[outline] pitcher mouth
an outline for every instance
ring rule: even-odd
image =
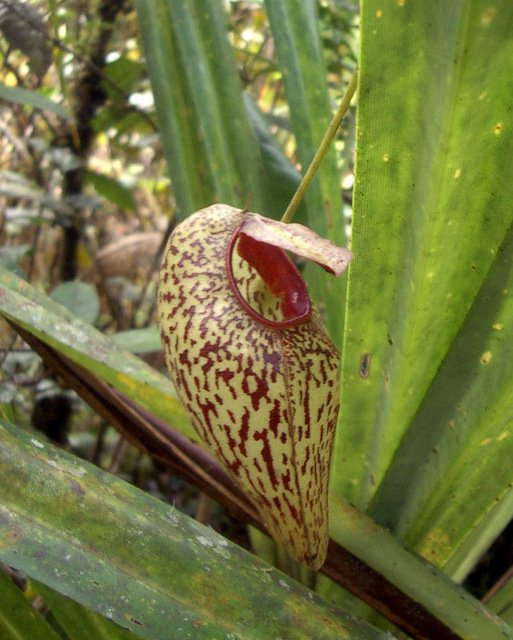
[[[245,234],[243,230],[244,224],[244,219],[234,231],[227,245],[225,257],[225,267],[230,286],[240,306],[246,313],[259,322],[273,328],[286,328],[303,323],[310,318],[312,309],[307,287],[298,270],[284,250]],[[251,266],[257,272],[269,291],[279,302],[279,308],[283,319],[268,318],[255,309],[243,295],[237,282],[233,269],[234,249],[237,249],[237,254]]]

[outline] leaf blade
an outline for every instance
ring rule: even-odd
[[[171,624],[176,637],[223,638],[231,632],[235,638],[272,637],[284,633],[299,639],[309,632],[320,638],[379,639],[387,635],[364,625],[340,616],[318,598],[309,596],[306,589],[216,534],[170,507],[106,473],[6,424],[0,424],[0,477],[11,477],[13,469],[17,469],[0,506],[0,558],[45,583],[148,639],[166,638]],[[48,509],[48,496],[58,502],[59,508]],[[299,622],[294,622],[299,611],[309,611]],[[124,544],[118,544],[121,531]],[[11,538],[16,530],[16,542]]]
[[[511,369],[512,348],[513,302],[509,293],[513,284],[513,230],[511,229],[458,335],[441,366],[393,460],[379,489],[371,512],[380,521],[384,521],[410,544],[461,580],[486,548],[510,520],[513,507],[509,464],[513,451],[510,424],[512,407],[513,376]]]
[[[192,2],[171,2],[157,0],[151,3],[136,1],[140,30],[155,98],[162,136],[162,140],[178,206],[179,219],[214,202],[224,202],[242,207],[249,199],[254,209],[263,210],[263,190],[260,184],[261,159],[243,102],[242,92],[236,77],[220,4],[213,0],[203,3],[201,11],[197,10]]]
[[[345,332],[341,414],[337,436],[333,490],[345,495],[362,508],[367,506],[416,410],[487,273],[512,219],[501,184],[510,178],[495,170],[511,152],[510,141],[495,131],[495,123],[505,119],[512,89],[503,65],[511,65],[511,40],[502,22],[511,19],[511,6],[502,2],[495,20],[485,25],[486,3],[463,0],[450,6],[438,1],[429,5],[398,3],[384,11],[379,3],[369,0],[363,4],[360,103],[352,249],[355,257],[349,272],[348,314]],[[489,50],[493,60],[491,73],[485,65],[483,50]],[[384,74],[387,79],[387,100],[383,102],[380,81]],[[360,376],[361,362],[371,359],[367,377]],[[492,110],[481,94],[497,96]]]
[[[69,120],[72,116],[62,105],[48,98],[37,91],[25,89],[20,87],[9,87],[0,81],[0,99],[10,102],[14,102],[23,105],[28,105],[40,110],[53,113],[61,118]]]
[[[42,616],[34,609],[18,587],[11,580],[4,571],[0,569],[0,592],[2,596],[0,607],[0,632],[5,640],[22,640],[26,638],[37,638],[43,640],[58,640],[58,636]]]
[[[131,397],[137,388],[138,400],[142,406],[195,441],[197,437],[181,404],[175,396],[170,380],[147,365],[142,360],[127,352],[89,325],[68,312],[62,307],[28,284],[4,269],[0,269],[0,315],[13,320],[35,336],[83,367],[97,377],[111,385],[126,396]]]

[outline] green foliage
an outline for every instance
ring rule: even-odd
[[[0,98],[9,102],[15,102],[24,105],[29,105],[34,108],[53,113],[62,118],[70,119],[70,115],[62,105],[48,98],[37,91],[14,87],[9,87],[0,81]]]
[[[43,640],[58,640],[59,636],[50,626],[32,607],[30,603],[24,596],[20,590],[6,573],[0,571],[0,592],[2,595],[2,601],[0,617],[0,632],[2,637],[6,640],[16,640],[20,638],[37,638]]]
[[[169,393],[169,383],[123,349],[131,343],[122,335],[120,340],[110,340],[23,282],[7,272],[0,270],[0,314],[23,326],[57,352],[81,365],[96,378],[106,381],[153,415],[160,416],[188,435],[194,434],[184,417],[180,423],[180,407]],[[399,591],[410,595],[418,605],[434,615],[462,638],[501,638],[510,631],[488,615],[484,616],[480,607],[471,597],[406,550],[388,533],[344,501],[332,496],[331,505],[332,537],[379,575],[385,575]],[[37,454],[35,462],[30,454],[26,460],[31,470],[26,476],[18,474],[18,483],[13,487],[12,510],[27,510],[27,496],[35,494],[28,481],[39,474],[38,467],[32,465],[43,457],[45,475],[48,468],[60,469],[66,460],[72,460],[75,466],[85,464],[75,458],[59,457],[58,453],[45,445],[37,434],[35,443],[11,425],[6,424],[4,443],[0,440],[1,473],[13,478],[9,464],[20,465],[22,452],[13,453],[17,441],[28,443],[24,453]],[[61,528],[63,516],[75,523],[76,516],[48,509],[48,496],[68,489],[69,482],[55,478],[56,486],[33,497],[32,508],[48,514],[44,523],[57,531]],[[8,545],[2,553],[0,541],[0,557],[41,581],[65,593],[59,586],[67,583],[62,575],[58,581],[50,581],[50,574],[34,573],[32,553],[18,549],[16,557],[1,555],[7,553]],[[100,494],[97,507],[77,505],[81,512],[92,513],[92,520],[105,518]],[[46,555],[51,567],[62,564],[62,553],[53,547]],[[88,595],[75,595],[80,603],[94,606]],[[88,483],[88,475],[81,478],[85,492],[97,490]],[[166,550],[158,564],[167,567],[170,551]],[[116,525],[122,531],[132,527],[131,521]],[[47,461],[41,449],[51,451],[51,458]],[[37,327],[30,324],[29,318],[38,317]],[[139,514],[135,504],[130,507],[130,514]],[[120,565],[127,563],[123,556],[116,561]],[[123,363],[121,367],[110,367],[113,362]],[[130,487],[120,484],[124,491],[133,491]],[[77,531],[73,535],[81,541],[82,535]],[[105,523],[105,532],[113,525]],[[111,555],[117,552],[111,547]],[[121,341],[122,348],[115,343]],[[98,592],[95,584],[93,593]],[[140,612],[134,617],[139,620]]]
[[[194,211],[214,202],[243,206],[248,199],[253,207],[262,208],[261,193],[258,183],[261,172],[261,161],[245,111],[242,95],[239,88],[228,42],[220,2],[204,2],[200,8],[192,2],[135,2],[136,6],[162,134],[162,142],[173,181],[173,189],[180,217],[184,217]]]
[[[4,490],[0,510],[0,552],[3,560],[127,628],[139,637],[151,640],[162,640],[172,630],[173,638],[253,638],[286,637],[292,640],[310,637],[325,639],[384,640],[388,635],[347,617],[297,583],[208,528],[109,474],[8,425],[0,423],[0,469],[13,479]],[[68,630],[73,612],[57,607],[55,615],[62,611]]]
[[[168,379],[147,365],[140,359],[125,351],[113,341],[79,318],[69,313],[65,308],[10,273],[2,269],[0,273],[2,296],[1,308],[4,318],[16,320],[19,324],[81,366],[99,379],[104,381],[128,397],[132,397],[136,389],[139,404],[168,423],[172,424],[186,435],[196,438],[184,410],[175,396]]]
[[[513,632],[436,571],[437,567],[460,583],[513,516],[511,450],[513,285],[513,249],[511,197],[513,69],[512,6],[507,0],[442,2],[362,0],[356,168],[351,235],[353,257],[346,294],[344,280],[335,285],[313,268],[305,271],[311,292],[342,349],[341,408],[331,474],[332,537],[446,625],[456,639],[513,637]],[[286,637],[329,637],[378,638],[385,634],[332,613],[328,605],[215,535],[173,512],[169,524],[169,509],[114,479],[5,426],[0,427],[1,477],[14,477],[0,517],[0,558],[79,601],[125,625],[143,637],[158,637],[163,620],[200,621],[193,637],[264,637],[267,632]],[[270,118],[256,96],[246,97],[239,84],[220,1],[195,2],[135,1],[140,31],[178,218],[217,200],[279,217],[298,180],[298,173],[277,140],[293,146],[293,158],[304,171],[329,121],[334,79],[327,74],[314,2],[265,2],[276,53],[275,73],[289,108]],[[188,436],[194,436],[187,419],[164,378],[15,277],[2,271],[0,312]],[[344,235],[340,163],[333,148],[306,198],[300,219],[342,243]],[[123,57],[107,66],[108,78],[126,87],[140,78],[141,66]],[[55,560],[65,558],[64,538],[72,539],[77,571],[88,569],[88,580],[55,568]],[[511,623],[511,585],[490,600],[490,608]],[[130,210],[129,194],[97,181],[96,188],[118,205]],[[119,604],[126,578],[121,566],[128,565],[138,609]],[[66,496],[67,524],[58,509],[47,509],[52,490]],[[338,587],[322,582],[323,594],[352,606]],[[127,558],[111,531],[121,531],[135,551]],[[6,542],[14,532],[8,513],[20,526],[18,553]],[[324,1],[322,37],[325,41],[333,9]],[[110,605],[98,592],[94,581],[112,586]],[[236,618],[235,628],[216,610],[220,601]],[[427,566],[400,546],[400,540],[432,563]],[[148,532],[146,550],[136,536],[138,527]],[[31,488],[38,477],[45,492],[36,498]],[[266,124],[284,122],[275,139]],[[265,619],[274,610],[284,610],[282,621]],[[68,495],[75,482],[80,488],[74,504]],[[351,64],[350,54],[342,65],[328,64],[332,72]],[[154,334],[134,335],[154,345]],[[192,564],[185,568],[181,556],[186,550]],[[217,597],[202,601],[205,588]],[[36,561],[42,548],[49,563]],[[178,586],[169,578],[173,564]],[[12,466],[23,462],[23,475]],[[186,537],[208,541],[200,546]],[[77,467],[88,471],[75,479]],[[33,94],[25,102],[36,107]]]
[[[72,281],[64,283],[60,285],[50,293],[51,299],[65,307],[70,312],[84,321],[93,324],[98,316],[100,304],[96,290],[92,286],[85,283]]]
[[[88,171],[84,173],[84,177],[86,184],[92,184],[98,193],[116,205],[122,210],[133,211],[136,209],[135,200],[130,190],[118,181],[97,172]]]
[[[512,375],[508,362],[511,317],[510,280],[511,166],[508,160],[513,151],[509,110],[513,94],[513,41],[506,25],[513,17],[512,5],[502,1],[492,10],[486,2],[458,2],[449,6],[445,3],[396,3],[387,9],[371,1],[363,3],[361,73],[358,124],[358,147],[352,240],[354,259],[350,270],[343,361],[342,401],[332,479],[334,493],[345,496],[386,525],[433,562],[462,580],[482,552],[511,518],[511,474],[506,461],[512,456],[509,421]],[[401,73],[386,74],[386,84],[382,80],[385,69],[402,69]],[[370,362],[364,375],[360,369],[364,356]]]

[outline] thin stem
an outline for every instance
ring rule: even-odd
[[[357,68],[355,68],[346,91],[334,116],[312,160],[286,210],[281,220],[283,223],[289,223],[293,217],[294,214],[317,170],[329,146],[336,134],[342,120],[349,108],[350,103],[357,86]]]

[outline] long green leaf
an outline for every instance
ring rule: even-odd
[[[173,392],[171,383],[167,378],[147,365],[143,361],[119,347],[107,337],[75,316],[24,281],[4,269],[0,269],[0,315],[16,321],[31,333],[92,373],[129,397],[133,396],[136,390],[139,404],[192,439],[197,439],[183,407]]]
[[[0,424],[0,478],[4,478],[0,516],[0,559],[147,639],[161,640],[166,637],[203,639],[320,638],[376,639],[390,637],[341,613],[297,583],[230,542],[160,501],[82,461],[6,424]]]
[[[511,519],[513,512],[512,470],[513,440],[511,417],[513,409],[513,231],[512,227],[505,244],[498,253],[488,277],[399,448],[376,495],[375,504],[371,512],[376,518],[390,526],[411,545],[451,573],[462,578],[486,548]]]
[[[493,617],[484,607],[467,592],[420,558],[406,549],[387,531],[379,526],[366,515],[360,512],[343,500],[332,497],[330,501],[330,534],[340,544],[357,558],[361,559],[379,575],[384,575],[399,592],[407,593],[420,609],[429,612],[454,633],[454,637],[470,640],[488,640],[513,637],[513,630]],[[323,583],[320,593],[329,597],[333,595],[333,589]],[[427,632],[425,637],[434,637]]]
[[[35,90],[30,90],[19,87],[9,87],[0,81],[0,99],[7,101],[30,106],[40,110],[52,113],[64,119],[70,119],[71,115],[62,105],[48,98]]]
[[[104,617],[88,609],[44,585],[37,583],[37,592],[42,596],[52,615],[71,640],[129,640],[134,638],[134,634],[127,630],[122,628]]]
[[[240,207],[249,201],[254,209],[263,210],[263,190],[260,185],[261,167],[259,151],[248,120],[227,37],[221,3],[216,0],[207,0],[199,6],[190,0],[145,2],[138,0],[136,4],[140,29],[157,108],[163,141],[176,199],[182,216],[215,202],[223,202]]]
[[[173,27],[173,35],[180,53],[183,75],[189,90],[189,108],[196,116],[196,121],[201,130],[204,146],[204,151],[209,169],[216,168],[211,173],[215,200],[232,204],[233,193],[231,181],[235,173],[235,168],[229,148],[229,141],[222,126],[222,112],[215,80],[212,76],[212,64],[222,65],[223,59],[208,50],[208,45],[216,44],[220,41],[210,31],[207,25],[212,25],[212,16],[208,16],[207,20],[202,20],[202,14],[212,7],[212,3],[205,2],[200,9],[193,7],[193,3],[184,0],[176,2],[166,2]],[[230,64],[230,71],[234,70]]]
[[[183,217],[207,204],[212,192],[212,186],[205,161],[201,142],[195,134],[196,122],[188,106],[188,94],[180,64],[180,55],[173,37],[173,27],[165,1],[144,2],[136,0],[135,5],[138,16],[139,28],[154,96],[163,147],[172,182],[173,191],[178,207],[178,214]]]
[[[504,586],[492,597],[488,603],[489,608],[502,618],[509,624],[513,624],[513,582],[510,578]]]
[[[331,111],[327,88],[326,75],[317,23],[315,3],[310,0],[299,3],[289,0],[277,3],[270,0],[265,3],[275,44],[278,61],[290,110],[291,121],[296,138],[298,156],[304,172],[310,163],[331,119]],[[334,148],[331,148],[324,160],[317,175],[307,192],[306,201],[309,211],[309,225],[322,235],[331,237],[334,241],[343,241],[342,208],[339,178]]]
[[[265,215],[280,219],[299,185],[301,176],[297,170],[284,155],[283,151],[269,130],[264,117],[250,96],[246,94],[244,97],[250,123],[259,145],[263,163],[263,170],[265,181],[265,188],[267,196],[265,204]],[[298,220],[306,217],[306,207],[303,201],[298,208],[297,213]]]
[[[362,41],[352,250],[355,256],[350,270],[343,364],[342,400],[333,469],[333,490],[365,508],[374,493],[491,266],[513,218],[509,188],[513,181],[511,121],[510,111],[513,98],[513,41],[509,27],[513,18],[513,6],[506,0],[500,0],[492,6],[484,0],[390,2],[362,1]]]

